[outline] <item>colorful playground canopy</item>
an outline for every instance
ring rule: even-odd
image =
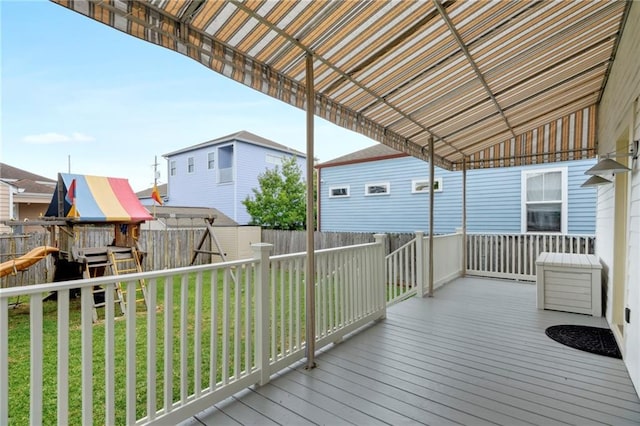
[[[120,178],[58,173],[58,185],[45,216],[71,219],[78,222],[141,222],[153,219],[147,209],[142,205],[130,186],[127,179]],[[59,202],[62,197],[62,203]]]

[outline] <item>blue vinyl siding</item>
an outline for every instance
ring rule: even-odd
[[[237,170],[237,187],[236,206],[238,214],[237,222],[243,224],[248,223],[251,218],[248,214],[242,202],[248,196],[253,195],[252,189],[258,187],[258,176],[262,173],[269,169],[273,169],[276,165],[272,163],[268,163],[266,159],[268,154],[277,156],[290,158],[291,154],[286,154],[282,152],[251,144],[243,143],[238,143],[236,160]],[[298,162],[302,171],[302,179],[305,180],[306,163],[304,158],[298,157]]]
[[[275,167],[275,164],[266,162],[267,154],[278,156],[288,156],[292,155],[277,150],[236,140],[228,141],[173,155],[168,158],[169,162],[176,161],[176,174],[169,177],[168,192],[169,200],[166,204],[172,206],[212,207],[217,209],[240,224],[246,224],[251,220],[242,202],[248,195],[253,194],[252,189],[258,187],[258,175],[268,169]],[[233,157],[226,156],[226,165],[231,164],[233,169],[233,179],[228,182],[219,182],[219,168],[222,163],[218,148],[233,146]],[[215,151],[215,165],[213,169],[208,169],[208,153]],[[192,174],[187,171],[189,156],[194,158],[194,170]],[[301,167],[304,180],[306,167],[305,159],[298,157],[298,163]]]
[[[397,158],[321,168],[321,231],[369,232],[413,232],[417,230],[428,231],[429,193],[412,193],[412,179],[429,179],[429,164],[412,157]],[[595,234],[595,217],[596,191],[592,188],[579,188],[586,178],[583,171],[595,164],[595,160],[586,160],[539,166],[535,166],[472,170],[467,173],[467,228],[469,232],[521,233],[521,187],[522,171],[528,169],[567,167],[568,195],[568,233]],[[443,179],[443,191],[434,193],[434,232],[439,233],[450,233],[462,226],[462,173],[435,168],[435,177]],[[364,196],[365,183],[390,182],[390,195]],[[350,185],[350,196],[342,198],[329,198],[329,187]]]

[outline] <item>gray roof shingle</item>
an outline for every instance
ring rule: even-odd
[[[178,154],[191,151],[205,147],[211,146],[230,141],[235,140],[266,147],[274,149],[301,157],[306,158],[306,154],[302,152],[254,134],[243,130],[238,132],[215,139],[187,147],[165,154],[163,154],[163,157],[169,157]]]

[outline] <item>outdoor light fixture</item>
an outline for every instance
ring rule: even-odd
[[[598,186],[600,185],[612,183],[613,182],[609,180],[601,177],[597,175],[593,175],[586,181],[580,186],[583,187],[589,187]]]
[[[601,160],[595,165],[586,171],[585,174],[592,175],[614,174],[617,173],[627,172],[631,170],[630,168],[612,159],[612,158],[623,157],[632,157],[633,160],[636,160],[638,156],[638,139],[631,144],[631,152],[618,154],[614,153],[606,154],[602,160]],[[600,182],[601,184],[606,182]],[[590,181],[588,180],[585,184]]]
[[[604,174],[617,173],[627,172],[631,170],[631,169],[616,161],[609,158],[604,158],[595,165],[586,171],[585,170],[585,174],[592,175],[600,175]]]

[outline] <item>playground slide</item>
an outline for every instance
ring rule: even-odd
[[[14,259],[1,263],[0,264],[0,278],[8,275],[25,269],[43,259],[51,253],[58,252],[58,248],[47,246],[42,246],[33,249],[24,255]]]

